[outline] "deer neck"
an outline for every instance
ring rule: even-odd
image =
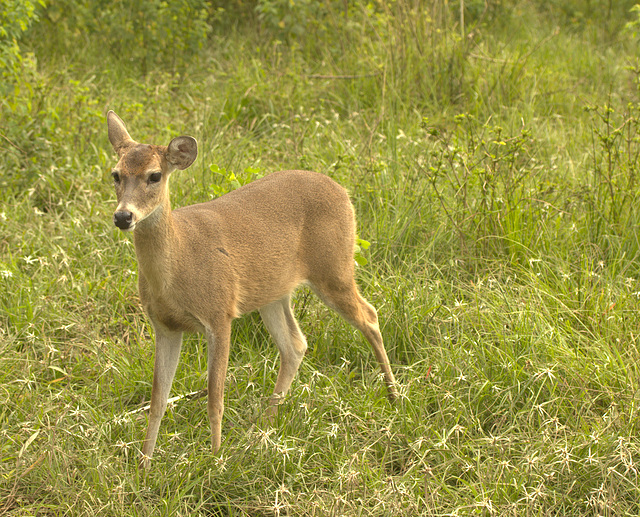
[[[143,275],[153,291],[162,291],[170,283],[172,268],[172,259],[177,243],[177,235],[168,196],[163,203],[150,215],[136,226],[134,232],[134,242],[140,275]]]

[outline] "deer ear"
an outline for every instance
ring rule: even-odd
[[[197,142],[194,137],[186,136],[181,136],[173,139],[167,148],[165,156],[168,163],[173,167],[180,170],[183,170],[189,167],[195,160],[197,156]]]
[[[112,111],[107,112],[108,134],[109,139],[116,153],[121,156],[126,148],[134,142],[127,131],[124,123],[116,113]]]

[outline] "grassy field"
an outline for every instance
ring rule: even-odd
[[[0,111],[0,515],[412,516],[416,515],[615,516],[640,515],[640,240],[640,89],[635,2],[504,0],[500,2],[465,1],[461,18],[458,1],[326,2],[265,0],[206,5],[197,15],[177,19],[158,2],[114,2],[91,15],[98,2],[51,2],[21,39],[22,61],[6,79]],[[310,346],[307,356],[272,429],[258,423],[276,379],[278,354],[256,313],[234,322],[221,454],[211,456],[205,399],[185,396],[174,403],[164,417],[150,474],[145,478],[137,468],[152,380],[153,340],[137,296],[137,267],[131,239],[112,226],[115,197],[109,172],[116,161],[106,136],[106,110],[117,111],[138,141],[165,144],[181,133],[197,137],[201,153],[192,167],[171,177],[174,207],[208,200],[268,172],[288,168],[312,169],[329,175],[349,189],[359,221],[359,237],[372,243],[356,273],[363,293],[379,311],[382,332],[403,396],[391,406],[372,353],[364,338],[303,289],[295,296],[296,313]],[[206,387],[206,350],[201,336],[186,338],[172,396],[186,395]],[[160,6],[142,25],[135,9],[141,5]],[[168,5],[197,5],[186,0]]]

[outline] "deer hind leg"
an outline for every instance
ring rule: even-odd
[[[276,414],[278,405],[288,391],[302,361],[307,348],[306,340],[300,329],[290,306],[290,296],[288,295],[279,300],[263,307],[259,311],[267,329],[275,342],[280,354],[280,366],[273,394],[270,400],[269,407],[264,416],[269,420]]]
[[[161,420],[166,410],[168,398],[179,360],[182,338],[182,332],[171,332],[155,325],[155,353],[153,381],[148,428],[142,449],[141,467],[149,468],[151,459],[157,438]]]
[[[326,304],[337,312],[347,321],[359,330],[371,345],[379,365],[383,374],[388,393],[388,397],[393,403],[398,397],[396,383],[384,345],[382,336],[379,329],[377,313],[374,307],[365,300],[360,294],[353,278],[346,280],[335,280],[315,282],[311,285],[315,291]]]

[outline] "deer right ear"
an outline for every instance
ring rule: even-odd
[[[121,156],[127,147],[134,142],[127,131],[124,123],[120,117],[115,112],[110,110],[107,114],[108,132],[109,139],[114,149],[119,156]]]
[[[189,167],[195,160],[197,156],[197,143],[196,139],[190,136],[180,136],[173,139],[167,148],[166,155],[167,162],[173,167],[180,170],[183,170]]]

